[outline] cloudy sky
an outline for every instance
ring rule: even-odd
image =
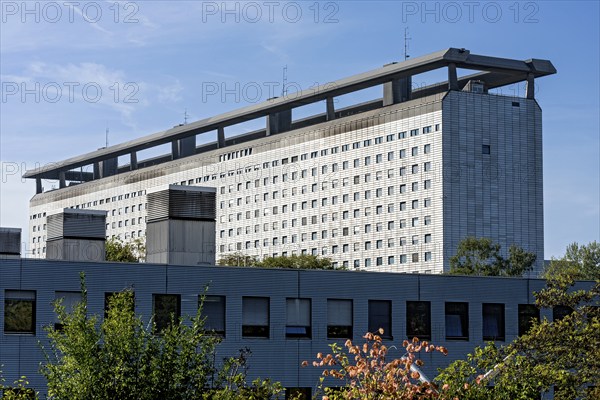
[[[530,1],[526,2],[300,1],[215,2],[211,1],[1,1],[0,56],[0,154],[2,177],[0,184],[0,226],[22,227],[27,241],[28,202],[35,191],[35,182],[20,179],[23,171],[96,149],[105,145],[107,128],[109,145],[166,129],[184,122],[204,118],[280,95],[285,66],[289,90],[306,89],[403,59],[405,27],[409,33],[409,55],[415,57],[450,47],[464,47],[475,53],[520,59],[539,58],[552,60],[559,74],[538,80],[536,97],[543,110],[544,137],[545,257],[560,256],[568,243],[599,240],[600,220],[599,16],[598,1],[564,2]],[[504,93],[523,95],[523,85],[504,88]],[[429,84],[438,78],[433,74],[420,77],[416,84]]]

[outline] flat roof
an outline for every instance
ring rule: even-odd
[[[485,71],[465,77],[459,77],[458,82],[466,83],[466,79],[476,79],[484,81],[487,87],[491,89],[526,80],[529,74],[536,78],[557,73],[551,61],[538,59],[518,60],[471,54],[468,49],[450,48],[423,56],[396,63],[388,64],[383,67],[324,84],[315,88],[294,93],[204,119],[94,151],[24,172],[23,178],[59,179],[60,173],[101,161],[111,159],[188,137],[212,131],[269,115],[382,84],[396,79],[415,75],[454,64],[458,68]],[[445,82],[427,87],[432,93],[447,91],[449,87]]]

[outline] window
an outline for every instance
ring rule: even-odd
[[[573,310],[571,307],[562,305],[558,305],[553,308],[553,321],[557,321],[562,319],[573,312]]]
[[[311,303],[310,299],[287,298],[286,301],[286,307],[287,311],[286,316],[286,338],[311,338]]]
[[[446,339],[461,340],[468,340],[469,336],[468,324],[469,320],[468,311],[468,303],[462,302],[446,302],[445,307]]]
[[[269,298],[263,297],[242,297],[242,337],[258,337],[269,338],[270,306],[270,302]]]
[[[204,296],[204,300],[202,303],[202,297],[199,298],[199,306],[202,305],[202,314],[205,318],[204,326],[206,331],[225,336],[226,328],[226,300],[225,296],[220,296]]]
[[[490,145],[482,145],[482,154],[487,155],[491,154],[491,149]]]
[[[406,301],[406,333],[408,338],[416,337],[422,340],[429,340],[431,337],[431,306],[429,301]]]
[[[180,295],[168,294],[153,294],[153,309],[155,328],[155,332],[159,333],[170,326],[172,321],[173,322],[177,323],[180,316],[180,312],[181,302]]]
[[[4,304],[4,334],[36,334],[36,291],[6,290]]]
[[[76,305],[80,303],[82,299],[81,292],[73,292],[57,291],[55,294],[55,301],[61,301],[61,305],[63,306],[66,313],[72,313],[76,306]],[[62,330],[62,324],[60,324],[57,315],[55,318],[55,330]]]
[[[392,303],[388,300],[368,300],[368,331],[375,334],[381,327],[384,332],[381,336],[385,338],[392,338]]]
[[[285,400],[291,399],[304,400],[308,400],[312,399],[312,387],[289,387],[285,389]]]
[[[502,341],[505,340],[505,327],[504,304],[492,303],[484,303],[482,306],[483,334],[483,340],[498,340]]]
[[[424,154],[429,154],[431,151],[431,144],[425,144],[424,147]]]
[[[535,305],[531,304],[518,304],[518,334],[519,336],[523,335],[527,333],[531,327],[534,319],[540,321],[540,311]]]
[[[416,146],[411,148],[411,156],[417,156],[418,154],[418,147]]]
[[[327,338],[341,338],[352,339],[353,335],[353,304],[352,300],[332,299],[327,299]]]

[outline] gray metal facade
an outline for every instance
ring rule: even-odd
[[[317,352],[327,352],[334,339],[327,339],[327,299],[352,299],[353,340],[360,343],[362,334],[368,330],[369,300],[386,300],[391,302],[391,345],[400,345],[406,334],[407,301],[430,301],[431,315],[431,342],[448,347],[449,356],[423,354],[426,374],[434,378],[437,368],[446,366],[451,360],[462,358],[476,346],[483,344],[482,305],[486,303],[504,304],[505,342],[513,341],[518,331],[518,305],[534,303],[533,292],[544,287],[544,281],[533,279],[469,277],[434,275],[378,273],[343,271],[276,270],[228,267],[188,267],[168,265],[67,262],[24,259],[0,260],[0,360],[8,383],[25,374],[33,386],[44,393],[45,381],[37,372],[43,358],[38,342],[48,343],[42,327],[55,322],[51,302],[55,300],[56,292],[79,290],[79,271],[86,273],[89,298],[88,309],[92,313],[102,316],[105,294],[132,287],[135,291],[136,311],[146,319],[152,314],[152,294],[180,294],[182,315],[194,315],[197,309],[198,298],[206,284],[210,286],[207,294],[226,296],[226,331],[224,340],[218,347],[218,356],[235,355],[238,349],[248,346],[252,351],[250,377],[270,377],[288,387],[315,387],[320,373],[319,369],[299,367],[302,360],[313,360]],[[34,292],[36,305],[35,334],[12,334],[4,332],[5,296],[13,290]],[[242,299],[246,296],[269,297],[269,338],[246,338],[242,336]],[[312,337],[308,339],[286,339],[286,298],[310,299]],[[445,318],[445,302],[468,302],[468,340],[448,340]],[[551,318],[551,310],[541,310],[541,316]]]

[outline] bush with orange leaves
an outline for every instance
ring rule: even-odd
[[[402,345],[406,352],[404,356],[388,361],[388,352],[390,348],[384,344],[382,339],[383,329],[379,329],[378,334],[368,333],[363,336],[365,342],[362,346],[354,345],[350,339],[345,342],[346,352],[338,343],[331,344],[332,354],[317,353],[317,360],[311,364],[315,367],[325,367],[318,386],[318,394],[322,400],[380,400],[443,399],[434,384],[420,381],[419,368],[423,362],[416,357],[421,351],[430,352],[436,351],[446,355],[448,351],[443,347],[434,345],[416,338],[411,341],[405,340]],[[323,387],[326,376],[343,381],[342,388],[338,389]],[[304,361],[301,366],[309,366],[308,362]]]

